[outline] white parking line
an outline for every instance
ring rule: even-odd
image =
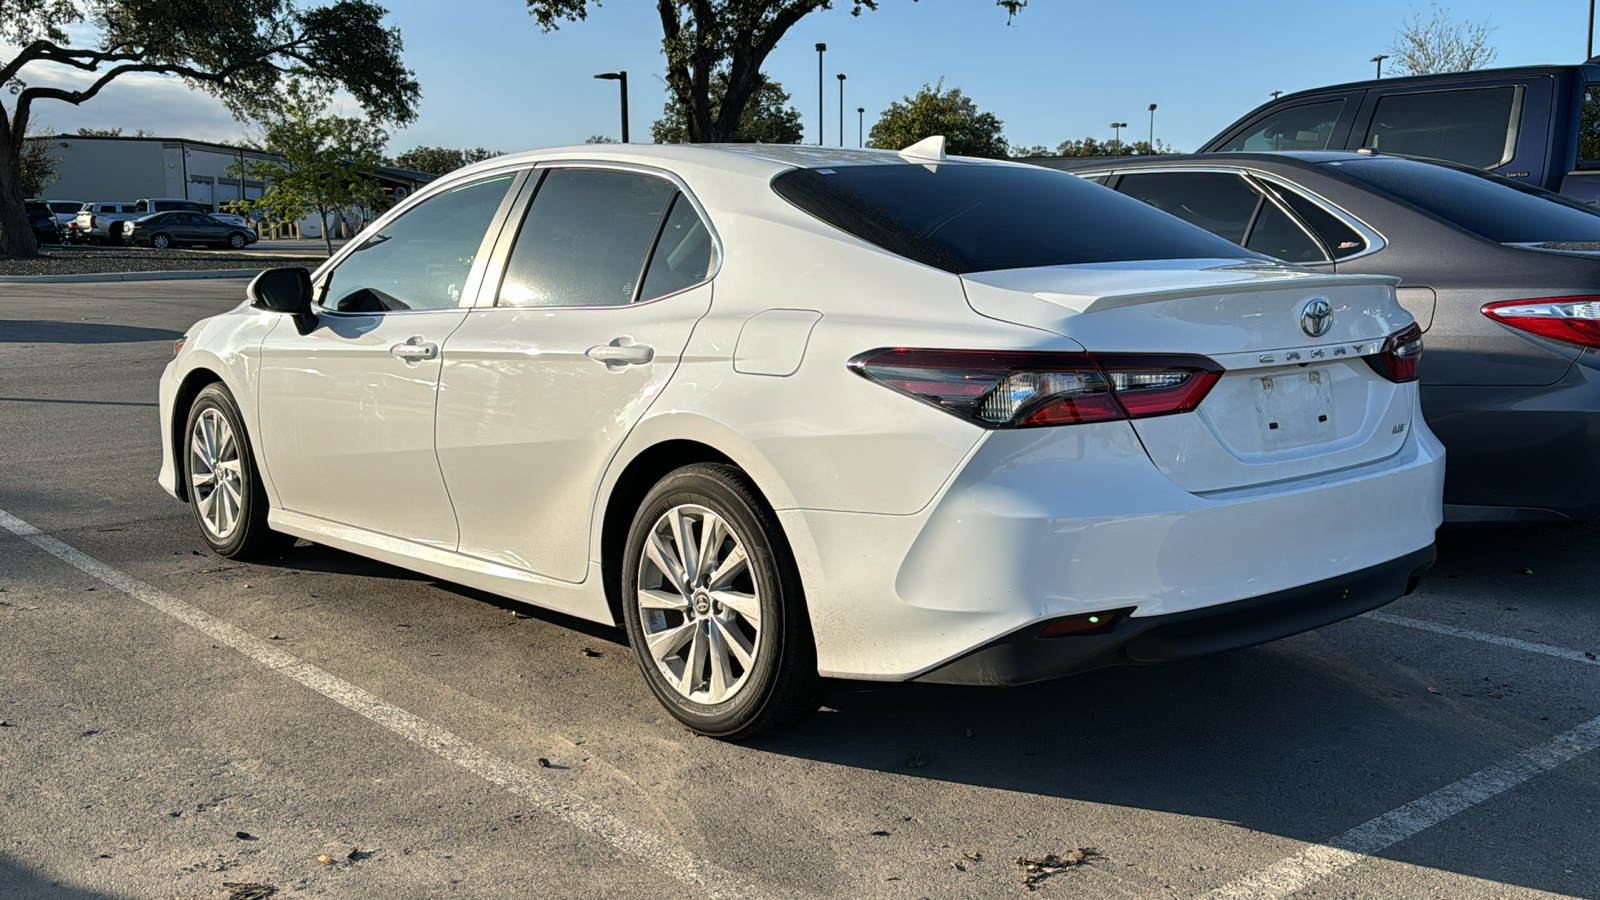
[[[43,532],[0,509],[0,527],[87,574],[172,617],[434,753],[527,800],[544,813],[597,836],[619,850],[717,898],[752,898],[763,896],[732,873],[696,857],[653,834],[626,824],[599,806],[550,782],[533,772],[499,758],[456,735],[286,652],[181,600],[144,583]]]
[[[1364,613],[1361,617],[1385,623],[1448,636],[1483,642],[1513,649],[1536,653],[1590,665],[1600,666],[1600,660],[1596,654],[1460,628],[1432,622],[1404,617],[1378,611]]]

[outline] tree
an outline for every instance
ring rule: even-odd
[[[677,108],[690,142],[735,142],[747,109],[765,82],[762,65],[784,35],[807,15],[831,7],[833,0],[655,0],[663,32],[663,50],[667,60],[666,80],[671,104]],[[599,0],[525,0],[530,13],[545,31],[555,30],[563,23],[585,20],[590,5],[599,6]],[[1028,0],[995,0],[1012,18],[1026,6]],[[852,15],[877,8],[879,0],[851,0]],[[719,70],[726,73],[725,89],[714,96],[713,77]]]
[[[1481,24],[1455,22],[1435,1],[1425,22],[1420,13],[1413,11],[1409,19],[1405,21],[1389,50],[1395,72],[1400,75],[1420,75],[1474,70],[1488,67],[1497,58],[1497,50],[1487,42],[1491,29]]]
[[[1114,139],[1102,142],[1091,136],[1078,140],[1065,141],[1058,145],[1053,155],[1063,157],[1107,157],[1169,154],[1179,152],[1158,139],[1153,148],[1149,141],[1123,142]],[[1031,155],[1051,155],[1049,154],[1027,154]]]
[[[437,175],[442,175],[466,165],[503,155],[501,151],[491,150],[481,147],[465,149],[419,146],[403,153],[388,162],[395,167]]]
[[[949,154],[994,158],[1007,158],[1010,150],[1002,133],[1002,122],[992,113],[980,112],[973,101],[956,88],[944,92],[942,78],[936,86],[925,85],[916,95],[890,105],[869,133],[868,146],[883,149],[900,150],[932,135],[943,135],[946,139],[946,150]]]
[[[754,143],[795,144],[802,140],[801,113],[789,104],[791,97],[778,83],[760,74],[760,84],[747,106],[731,138],[734,143]],[[663,117],[652,125],[652,138],[657,143],[689,143],[689,128],[680,105],[670,99],[663,110]],[[709,96],[713,115],[720,118],[720,100],[728,93],[728,75],[726,71],[718,71],[712,75]]]
[[[585,139],[584,144],[615,144],[620,142],[617,139],[604,135],[597,134],[592,135]]]
[[[48,130],[27,137],[20,155],[20,179],[23,198],[39,197],[43,195],[47,187],[57,179],[59,161],[51,146],[54,135]]]
[[[301,0],[240,0],[174,3],[157,0],[0,0],[0,82],[13,92],[9,107],[0,101],[0,258],[32,255],[35,251],[22,200],[21,157],[34,104],[51,100],[79,105],[92,99],[114,80],[133,73],[153,73],[179,77],[192,87],[215,94],[239,116],[268,108],[284,75],[290,72],[347,90],[375,119],[403,124],[413,119],[421,91],[411,71],[402,66],[400,32],[382,25],[385,10],[369,0],[337,0],[325,6],[300,7]],[[81,89],[27,84],[29,66],[54,63],[95,77]],[[74,45],[68,29],[82,22],[94,27],[72,29],[80,35],[96,35],[95,44]]]
[[[118,127],[101,129],[82,127],[75,131],[75,136],[92,137],[117,137],[122,135],[124,128]],[[132,136],[138,138],[150,137],[155,136],[153,132],[142,128],[136,130]]]
[[[367,118],[338,116],[329,112],[330,98],[326,91],[291,77],[273,113],[262,118],[265,151],[282,159],[234,163],[227,168],[232,177],[251,177],[267,185],[262,198],[243,202],[245,209],[262,212],[275,221],[297,221],[314,213],[319,216],[326,250],[332,256],[329,216],[348,210],[376,211],[384,203],[381,189],[371,174],[383,161],[381,150],[388,137],[384,129]]]

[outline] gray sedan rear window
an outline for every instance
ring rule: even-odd
[[[1138,201],[1066,173],[1041,168],[960,164],[922,165],[892,164],[792,170],[775,177],[771,187],[793,205],[848,233],[908,259],[957,274],[1056,265],[1160,259],[1259,258],[1240,247]]]
[[[1500,243],[1570,242],[1600,241],[1600,211],[1551,192],[1464,167],[1391,158],[1379,158],[1325,164],[1336,171],[1487,239]]]

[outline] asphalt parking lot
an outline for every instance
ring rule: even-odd
[[[1418,592],[1372,615],[1263,647],[1161,667],[1111,670],[1007,692],[924,685],[839,684],[822,713],[779,735],[740,746],[694,737],[670,720],[649,694],[619,633],[304,543],[268,564],[238,564],[207,555],[185,508],[157,489],[156,379],[184,328],[242,298],[242,280],[0,286],[0,898],[328,897],[1002,897],[1506,898],[1600,895],[1600,600],[1593,581],[1600,536],[1592,527],[1444,532],[1439,563]],[[1060,857],[1031,873],[1015,859]],[[1338,541],[1307,521],[1306,541]]]

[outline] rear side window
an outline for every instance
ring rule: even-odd
[[[1579,138],[1579,149],[1577,165],[1579,169],[1600,169],[1600,86],[1591,84],[1585,87],[1580,115]]]
[[[80,204],[74,203],[57,201],[49,203],[51,211],[58,214],[63,214],[75,212],[80,208]]]
[[[1600,241],[1600,211],[1545,190],[1476,171],[1407,160],[1382,158],[1326,164],[1336,171],[1489,240],[1502,243],[1579,242]]]
[[[601,169],[557,168],[547,171],[519,230],[496,301],[497,306],[614,306],[632,303],[659,228],[677,191],[673,184],[661,178],[640,173]]]
[[[1224,151],[1243,151],[1326,150],[1345,102],[1343,98],[1290,107],[1271,113],[1257,126],[1253,126],[1221,148]]]
[[[1272,184],[1271,189],[1276,196],[1318,236],[1336,260],[1355,255],[1367,249],[1368,243],[1362,235],[1343,220],[1300,193]]]
[[[888,164],[792,170],[774,178],[772,188],[793,205],[848,233],[910,260],[958,274],[1043,266],[1156,259],[1254,258],[1241,248],[1144,205],[1066,173],[1030,166]]]
[[[688,288],[705,280],[712,264],[712,245],[710,232],[686,197],[678,194],[658,237],[638,296],[642,300],[654,299]]]
[[[1389,95],[1379,99],[1364,145],[1380,151],[1453,161],[1480,168],[1493,168],[1511,160],[1515,148],[1518,87],[1508,85],[1499,87]]]
[[[1262,197],[1242,177],[1233,174],[1206,172],[1150,173],[1125,174],[1115,187],[1118,191],[1202,228],[1233,243],[1243,244]]]

